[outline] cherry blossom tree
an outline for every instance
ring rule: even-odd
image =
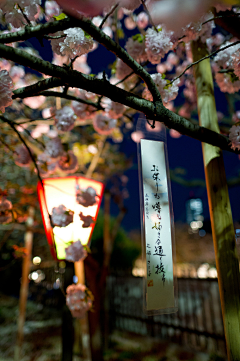
[[[7,1],[1,0],[0,67],[0,120],[1,128],[0,141],[1,151],[13,159],[16,165],[36,173],[40,181],[47,176],[80,173],[105,181],[114,172],[123,170],[128,164],[116,151],[116,144],[122,142],[126,133],[131,133],[132,140],[139,141],[141,134],[134,132],[133,125],[136,113],[143,113],[146,117],[146,126],[153,131],[158,131],[163,124],[169,129],[172,137],[186,135],[202,142],[236,154],[240,154],[240,119],[237,93],[240,88],[240,56],[239,9],[237,1],[232,0],[180,0],[67,0],[49,1],[31,0]],[[199,94],[195,85],[194,69],[206,59],[210,59],[215,86],[228,97],[233,105],[231,114],[227,116],[218,113],[220,132],[199,125],[196,118],[196,111]],[[17,217],[12,217],[14,208],[4,192],[0,199],[1,206],[0,223],[6,223]],[[63,204],[52,212],[57,226],[62,222],[66,225],[72,221],[71,209],[66,211]],[[110,56],[105,58],[105,64],[99,73],[92,73],[89,59],[95,57],[95,61],[108,51],[116,59],[109,65]],[[79,203],[88,206],[95,202],[94,189],[76,191]],[[203,56],[197,57],[193,49],[197,41],[206,51]],[[89,227],[92,220],[80,215],[85,227]],[[43,51],[51,46],[53,60],[49,62],[49,51]]]

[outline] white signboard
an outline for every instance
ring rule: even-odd
[[[166,168],[164,142],[141,139],[141,152],[142,168],[143,190],[145,236],[146,246],[146,270],[147,274],[146,311],[156,310],[174,307],[174,289],[173,266],[171,226]]]

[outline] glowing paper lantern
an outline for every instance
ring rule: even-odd
[[[37,188],[38,197],[44,226],[51,253],[55,259],[62,260],[66,258],[65,250],[71,243],[80,240],[83,245],[89,245],[91,237],[97,217],[101,201],[103,195],[104,185],[100,182],[79,176],[68,176],[70,177],[52,178],[47,178],[43,179],[43,186],[39,181]],[[51,222],[49,215],[51,216],[54,207],[58,207],[63,204],[66,208],[66,209],[74,212],[73,222],[64,227],[54,226]],[[80,202],[85,205],[79,204],[79,195],[77,199],[77,189],[84,190],[82,191],[89,189],[96,192],[97,196],[95,198],[96,202]],[[87,216],[91,216],[93,221],[87,228],[84,220]]]

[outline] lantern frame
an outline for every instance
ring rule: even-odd
[[[88,184],[89,187],[93,187],[95,190],[94,186],[100,189],[100,192],[97,192],[97,196],[99,197],[96,207],[95,215],[93,217],[93,221],[95,222],[97,218],[104,190],[104,184],[98,181],[91,179],[85,177],[81,175],[80,176],[74,175],[75,176],[58,177],[54,177],[44,178],[41,183],[40,180],[37,185],[37,192],[42,218],[47,240],[49,245],[51,254],[54,259],[60,261],[66,258],[58,258],[57,251],[55,236],[53,231],[53,227],[51,223],[50,215],[53,209],[48,209],[48,201],[46,197],[45,187],[49,185],[55,188],[58,186],[54,186],[54,181],[57,183],[64,182],[64,179],[68,180],[75,180],[77,185],[82,180],[84,183],[84,185]],[[87,244],[89,245],[94,228],[95,224],[94,222],[91,226],[91,230],[88,239]],[[61,203],[59,204],[54,205],[58,207]],[[72,194],[71,197],[75,197]]]

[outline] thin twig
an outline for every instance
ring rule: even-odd
[[[179,79],[185,72],[193,66],[197,64],[206,59],[210,58],[221,51],[222,51],[232,46],[236,45],[240,43],[240,40],[239,40],[224,47],[219,49],[204,57],[195,62],[192,63],[188,65],[182,73],[171,81],[168,85],[172,84],[175,80]]]
[[[64,34],[62,35],[54,36],[48,35],[44,35],[44,38],[49,39],[57,39],[64,38],[68,35]]]
[[[28,25],[32,25],[29,19],[28,18],[19,4],[17,4],[22,14]]]
[[[216,16],[203,22],[202,25],[203,25],[211,21],[215,21],[213,20],[220,18],[236,17],[240,16],[240,14],[238,13],[233,13],[235,14],[223,15]]]
[[[150,22],[154,28],[157,33],[158,33],[158,30],[156,26],[153,21],[148,9],[145,3],[145,0],[141,0],[141,2],[149,18]]]
[[[17,135],[21,141],[25,146],[28,151],[31,158],[35,166],[37,171],[37,175],[40,181],[42,186],[43,186],[43,182],[40,174],[39,169],[33,154],[32,153],[30,149],[25,141],[21,135],[17,130],[15,127],[15,124],[13,122],[2,116],[0,116],[0,118],[1,120],[9,125]]]
[[[118,6],[118,2],[117,4],[112,7],[112,8],[106,15],[103,19],[99,27],[99,29],[102,29],[103,26],[106,21],[110,15],[112,15],[115,10],[116,10]]]
[[[118,82],[114,84],[115,86],[121,84],[122,83],[135,73],[133,70],[132,72],[127,75],[122,79],[118,81]]]
[[[54,91],[42,91],[44,92],[40,92],[38,95],[50,96],[62,98],[70,100],[73,100],[87,105],[92,106],[96,108],[96,110],[104,110],[104,108],[100,105],[97,103],[92,102],[88,100],[84,100],[80,98],[67,94]]]

